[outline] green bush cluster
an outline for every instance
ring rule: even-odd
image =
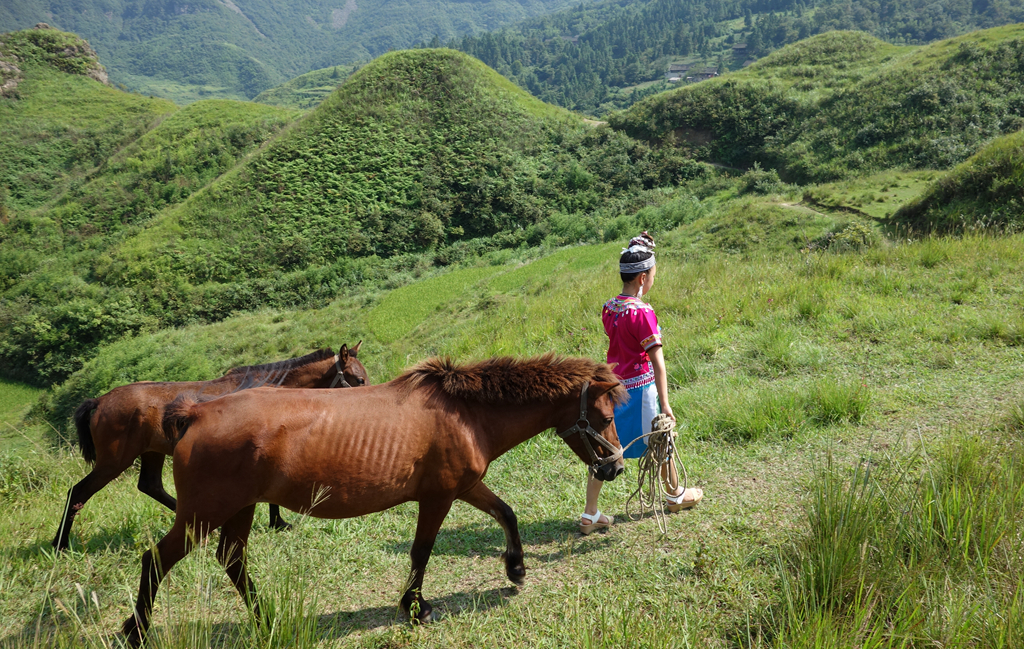
[[[966,159],[993,138],[1019,130],[1024,124],[1024,29],[1012,25],[925,46],[904,55],[879,41],[867,48],[862,34],[840,33],[822,35],[780,50],[752,69],[655,96],[609,118],[610,125],[641,139],[669,144],[697,158],[745,168],[756,162],[776,168],[785,180],[800,183],[823,182],[889,168],[948,168]],[[851,49],[863,53],[845,61],[831,53]]]
[[[891,223],[918,232],[961,232],[968,229],[993,228],[1012,232],[1024,229],[1024,130],[995,140],[971,158],[934,183],[918,198],[900,208],[890,219]]]

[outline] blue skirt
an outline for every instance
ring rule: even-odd
[[[642,435],[651,432],[651,423],[660,410],[658,402],[656,385],[652,383],[642,387],[628,390],[629,398],[627,402],[616,407],[614,414],[616,428],[620,443],[624,447]],[[624,457],[636,459],[641,457],[647,448],[646,439],[641,439],[625,451]]]

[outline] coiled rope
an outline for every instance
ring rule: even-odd
[[[626,502],[626,512],[631,520],[636,521],[640,519],[649,511],[653,512],[662,533],[667,532],[665,506],[669,494],[661,477],[662,466],[667,465],[669,472],[671,466],[675,466],[677,478],[681,474],[684,493],[688,485],[688,475],[685,468],[675,455],[675,422],[665,414],[659,414],[653,419],[651,432],[643,435],[633,442],[646,438],[647,448],[639,460],[638,475],[638,486]],[[641,510],[634,516],[631,505],[635,498]]]

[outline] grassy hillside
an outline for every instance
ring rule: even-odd
[[[17,82],[0,97],[0,202],[9,211],[19,211],[38,207],[64,191],[73,183],[78,182],[122,147],[139,137],[162,117],[177,109],[170,102],[124,93],[104,84],[105,72],[88,44],[75,35],[54,30],[31,30],[0,35],[0,58],[18,70],[4,75]]]
[[[168,102],[125,93],[76,72],[101,70],[85,44],[73,35],[50,30],[33,30],[3,35],[4,50],[12,61],[16,56],[19,82],[13,95],[0,100],[0,211],[0,322],[5,330],[0,345],[4,376],[44,382],[73,370],[81,363],[80,354],[103,341],[151,328],[157,321],[139,310],[140,296],[121,287],[100,287],[93,282],[92,270],[112,246],[133,235],[160,210],[180,202],[216,178],[290,122],[298,113],[252,104],[221,101],[200,102],[180,111]]]
[[[1019,0],[997,3],[950,2],[936,5],[925,0],[909,0],[884,5],[866,0],[778,0],[768,3],[757,0],[608,0],[576,7],[529,20],[503,31],[455,39],[448,46],[470,53],[546,101],[598,116],[627,107],[648,95],[670,86],[666,79],[671,64],[687,64],[691,69],[677,75],[682,81],[709,67],[721,73],[740,69],[747,61],[759,59],[789,44],[817,35],[839,30],[856,30],[894,44],[923,44],[997,26],[1024,22],[1024,4]]]
[[[933,184],[914,201],[902,207],[893,215],[892,222],[919,231],[953,232],[966,229],[990,227],[1018,231],[1024,227],[1024,130],[1015,134],[997,139]]]
[[[41,21],[86,37],[99,52],[115,83],[125,84],[134,91],[168,98],[180,103],[210,98],[246,99],[309,70],[367,60],[391,50],[406,48],[435,37],[447,40],[456,36],[488,30],[572,4],[566,0],[485,0],[478,2],[445,3],[434,0],[348,0],[276,2],[272,0],[161,2],[140,3],[133,0],[88,0],[72,3],[21,0],[16,8],[0,7],[0,31],[26,29]]]
[[[493,465],[487,482],[518,511],[530,570],[525,587],[508,589],[498,568],[502,532],[484,515],[456,505],[439,538],[424,587],[444,612],[436,624],[418,629],[395,623],[393,605],[406,571],[416,507],[340,522],[307,520],[292,534],[254,533],[252,560],[261,591],[278,604],[273,614],[284,639],[263,639],[265,646],[587,646],[664,645],[664,629],[692,646],[729,647],[748,637],[765,647],[814,647],[822,635],[838,646],[889,646],[912,640],[1011,647],[1021,636],[1019,553],[1024,512],[1019,469],[1021,427],[1013,408],[1024,399],[1020,291],[1024,242],[1020,235],[890,242],[875,235],[858,246],[806,245],[871,223],[855,216],[830,217],[784,200],[743,198],[721,203],[659,239],[659,275],[651,296],[665,334],[672,403],[681,421],[679,446],[690,475],[709,495],[695,512],[670,518],[667,535],[650,519],[627,521],[630,481],[608,485],[601,506],[619,520],[610,533],[580,539],[573,526],[582,500],[583,468],[553,436],[541,436]],[[316,310],[250,313],[214,324],[157,332],[108,346],[47,401],[70,404],[124,381],[148,378],[204,378],[237,363],[269,360],[359,338],[374,383],[427,356],[447,353],[461,359],[555,351],[601,358],[606,343],[598,318],[600,303],[618,291],[615,262],[621,242],[569,247],[550,255],[458,270],[390,292],[340,299]],[[84,552],[52,562],[40,549],[52,533],[66,487],[84,472],[80,460],[46,454],[6,465],[7,493],[19,516],[0,544],[11,558],[1,634],[11,644],[95,645],[108,637],[129,606],[124,591],[137,581],[137,555],[168,525],[168,514],[134,490],[134,475],[120,479],[81,512],[73,542]],[[211,546],[177,566],[157,607],[157,647],[248,643],[256,634],[212,554]],[[84,603],[75,607],[77,582],[85,588]],[[22,479],[29,466],[43,479]],[[962,585],[951,601],[948,583]]]
[[[1024,54],[1024,26],[1015,25],[983,31],[913,49],[898,49],[860,34],[837,32],[818,36],[783,49],[743,71],[656,96],[608,119],[611,125],[635,137],[667,143],[698,158],[736,166],[748,166],[757,160],[765,167],[775,167],[788,181],[821,182],[891,168],[947,168],[967,158],[992,138],[1019,130],[1024,123],[1024,70],[1019,66]]]
[[[235,311],[322,303],[350,286],[382,282],[469,259],[491,250],[601,238],[601,223],[669,199],[676,181],[707,175],[707,168],[604,129],[595,129],[568,113],[538,101],[476,61],[451,50],[420,50],[387,55],[355,74],[320,107],[282,131],[298,114],[288,110],[224,101],[199,102],[181,110],[130,143],[75,184],[49,192],[46,206],[17,212],[0,239],[2,289],[0,348],[7,375],[45,382],[66,377],[102,342],[163,326],[220,320]]]
[[[329,95],[349,77],[355,70],[356,66],[334,66],[306,73],[275,87],[261,93],[252,100],[259,103],[276,106],[300,109],[307,109],[315,107]]]

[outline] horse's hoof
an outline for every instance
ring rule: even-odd
[[[144,638],[143,632],[138,623],[137,618],[133,615],[124,622],[122,626],[122,633],[125,637],[125,641],[127,645],[134,648],[138,648],[143,644]]]
[[[416,622],[422,624],[427,624],[433,621],[433,616],[432,607],[427,601],[420,601],[420,611],[415,617]]]
[[[510,581],[519,586],[523,585],[525,581],[526,571],[525,567],[522,562],[522,557],[519,557],[515,565],[511,565],[508,558],[508,553],[506,552],[502,554],[502,556],[506,563],[506,575]]]
[[[518,586],[524,585],[526,572],[524,568],[521,568],[516,571],[507,571],[507,576],[511,582]]]
[[[286,531],[291,530],[293,526],[289,523],[282,520],[271,522],[271,528],[277,531]]]

